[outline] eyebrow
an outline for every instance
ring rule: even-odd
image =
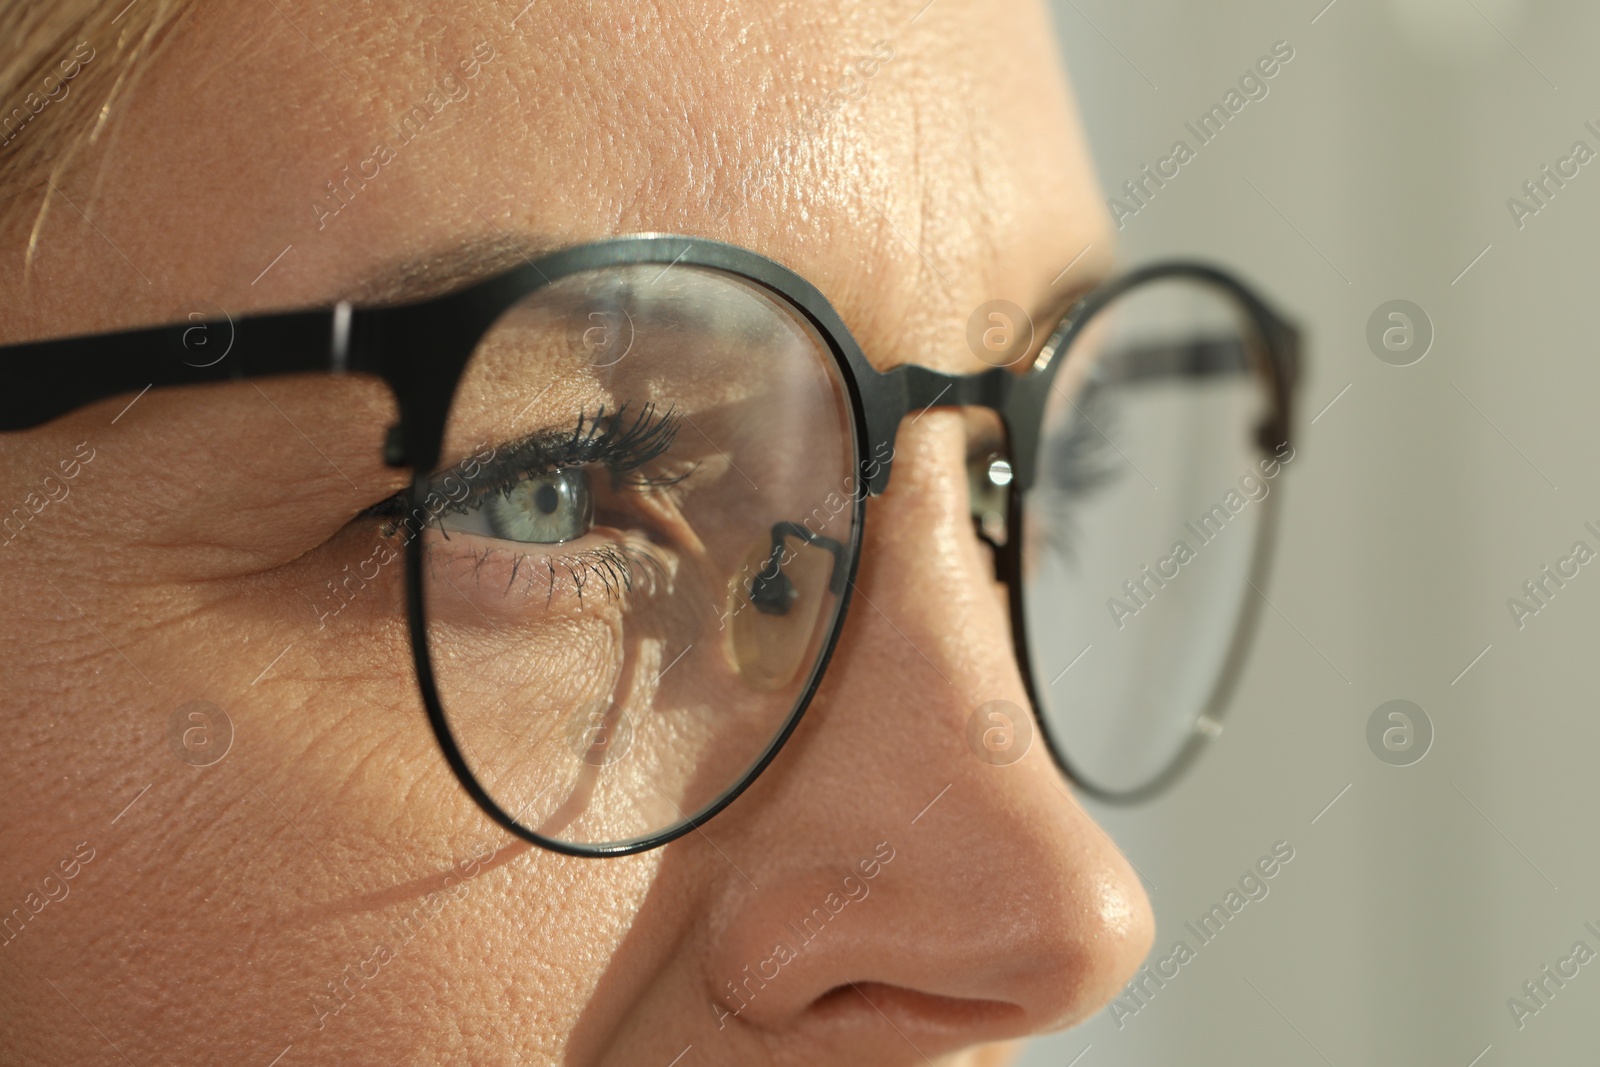
[[[358,306],[377,306],[402,303],[438,296],[520,265],[531,262],[568,244],[547,236],[499,234],[466,239],[458,244],[388,264],[356,281],[343,297]]]

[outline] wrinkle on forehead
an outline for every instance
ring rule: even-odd
[[[148,321],[200,297],[237,312],[353,299],[376,303],[441,291],[561,245],[646,230],[715,238],[755,249],[806,276],[833,302],[875,365],[918,362],[960,372],[983,369],[964,343],[967,318],[984,301],[1004,297],[1036,314],[1053,303],[1052,279],[1086,246],[1094,246],[1072,278],[1104,268],[1110,231],[1058,66],[1048,17],[1038,6],[941,1],[912,22],[922,3],[845,9],[777,2],[703,10],[691,0],[651,8],[625,3],[545,6],[514,0],[445,13],[387,4],[352,9],[286,10],[293,23],[209,7],[174,40],[121,118],[103,196],[88,197],[85,175],[62,186],[117,246],[115,251],[76,216],[57,215],[41,242],[41,276],[81,271],[86,280],[42,288],[34,315],[112,327],[125,315]],[[309,202],[344,167],[369,157],[375,140],[481,39],[496,48],[464,100],[451,104],[320,229]],[[852,71],[881,41],[894,49],[869,78]],[[237,56],[226,84],[214,76],[217,55]],[[129,268],[123,254],[154,281],[147,287]],[[240,52],[242,30],[257,43]]]

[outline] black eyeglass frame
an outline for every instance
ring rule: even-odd
[[[433,731],[454,774],[481,809],[506,830],[541,847],[578,857],[626,855],[659,847],[705,824],[738,797],[775,759],[813,699],[844,627],[859,562],[868,495],[880,495],[889,483],[898,428],[905,416],[935,407],[983,407],[1000,415],[1013,477],[1007,508],[1009,536],[996,568],[1007,581],[1016,658],[1052,757],[1065,775],[1091,796],[1111,802],[1137,802],[1166,789],[1194,759],[1210,734],[1200,728],[1160,776],[1136,791],[1103,790],[1080,774],[1052,735],[1040,708],[1027,640],[1019,559],[1023,499],[1034,481],[1040,430],[1050,389],[1077,334],[1096,312],[1138,284],[1183,276],[1211,283],[1231,293],[1253,320],[1265,343],[1270,413],[1256,428],[1257,443],[1269,454],[1289,439],[1292,391],[1300,375],[1300,331],[1243,282],[1218,267],[1190,261],[1164,262],[1126,273],[1093,290],[1062,314],[1027,372],[998,367],[970,375],[953,375],[909,363],[882,372],[872,365],[826,297],[803,277],[757,252],[708,239],[639,233],[562,249],[451,293],[403,305],[357,309],[343,302],[327,308],[215,320],[192,316],[189,323],[2,346],[12,384],[0,396],[0,433],[27,429],[94,402],[147,389],[308,373],[371,374],[385,382],[396,399],[400,417],[384,441],[384,461],[414,470],[407,510],[420,506],[441,452],[450,402],[476,346],[504,312],[536,291],[573,274],[615,266],[659,264],[717,269],[761,286],[803,315],[831,351],[848,391],[855,433],[860,491],[854,492],[851,534],[837,619],[788,720],[760,757],[718,800],[658,834],[626,842],[584,846],[547,837],[523,826],[482,788],[459,749],[438,696],[425,632],[421,540],[406,551],[408,621],[417,679]],[[1239,672],[1254,623],[1254,604],[1247,600],[1222,672],[1200,720],[1216,722]],[[1270,554],[1273,520],[1268,517],[1259,537],[1251,578],[1259,586]],[[222,354],[210,355],[225,334]]]

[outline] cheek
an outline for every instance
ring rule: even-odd
[[[8,950],[23,974],[50,973],[78,1000],[96,1003],[100,1021],[136,1061],[159,1061],[188,1046],[254,1048],[267,1033],[284,1044],[312,1045],[331,1062],[445,1061],[453,1054],[443,1043],[468,1020],[485,1036],[503,1027],[506,990],[517,990],[519,1022],[554,1043],[565,1041],[622,945],[650,952],[654,936],[630,937],[663,853],[601,863],[558,856],[509,839],[464,794],[439,753],[415,691],[404,627],[341,616],[342,630],[321,633],[297,619],[263,618],[284,594],[263,580],[185,612],[136,638],[119,631],[115,639],[151,682],[52,689],[9,704],[7,714],[52,723],[24,745],[35,774],[0,782],[0,802],[27,817],[0,825],[3,854],[55,857],[59,842],[87,839],[98,853]],[[169,713],[194,697],[214,703],[232,727],[232,746],[216,763],[200,767],[179,760],[169,744]],[[29,1015],[42,1048],[57,1049],[79,1029],[69,1007],[40,1000]],[[150,1017],[147,993],[153,989],[202,988],[216,1011]],[[675,911],[657,907],[648,930],[669,941]],[[486,852],[474,876],[461,879],[462,863]],[[155,606],[126,604],[122,611],[150,619]],[[20,871],[36,883],[48,869]],[[504,1040],[486,1037],[481,1056]]]

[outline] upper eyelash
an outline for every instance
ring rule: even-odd
[[[1051,516],[1047,537],[1063,555],[1074,557],[1078,530],[1075,511],[1082,502],[1113,481],[1122,473],[1120,465],[1113,460],[1109,429],[1115,427],[1118,410],[1106,387],[1091,381],[1075,403],[1076,415],[1065,432],[1046,442],[1045,447],[1051,450],[1053,492],[1043,494],[1037,506],[1047,508]]]
[[[446,513],[464,513],[492,493],[508,494],[521,480],[561,469],[596,463],[609,467],[615,484],[627,484],[647,488],[670,487],[687,478],[699,464],[677,474],[652,476],[641,471],[669,450],[685,417],[671,408],[659,414],[654,403],[646,403],[630,416],[626,402],[609,413],[603,405],[593,413],[581,413],[570,430],[538,432],[497,448],[493,458],[483,462],[468,493],[441,506],[435,518]],[[405,513],[406,495],[403,491],[363,511],[362,517],[392,517]],[[459,472],[447,470],[433,476],[437,480]]]
[[[572,430],[537,434],[505,446],[485,469],[495,473],[504,467],[534,473],[595,462],[603,462],[620,473],[638,469],[663,454],[671,445],[683,418],[673,408],[657,416],[655,403],[646,403],[629,420],[627,403],[608,413],[603,405],[594,414],[580,413]]]
[[[1105,387],[1091,381],[1080,395],[1075,405],[1077,417],[1071,422],[1067,432],[1050,442],[1057,486],[1071,496],[1084,497],[1120,474],[1120,468],[1111,458],[1112,446],[1108,428],[1115,428],[1118,411]]]
[[[608,413],[603,405],[592,415],[581,412],[571,430],[538,433],[499,448],[494,458],[483,465],[478,484],[454,510],[462,510],[493,492],[508,493],[522,479],[558,470],[592,464],[605,465],[611,472],[615,483],[646,487],[669,486],[682,480],[689,472],[658,478],[640,472],[670,449],[684,418],[672,408],[658,414],[655,403],[646,403],[630,416],[627,403]]]

